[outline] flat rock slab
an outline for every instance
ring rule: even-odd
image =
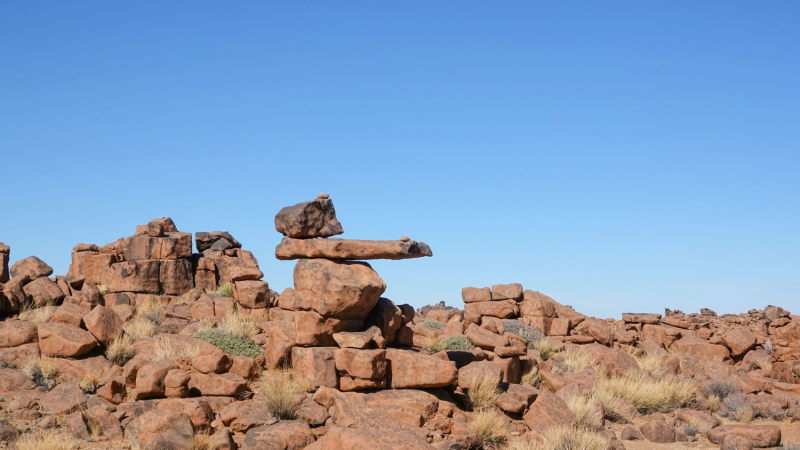
[[[276,248],[276,259],[285,260],[312,258],[366,260],[377,259],[385,259],[396,260],[418,258],[426,256],[432,256],[432,252],[429,246],[423,242],[395,240],[378,241],[374,240],[360,240],[332,238],[328,239],[296,239],[286,237]]]

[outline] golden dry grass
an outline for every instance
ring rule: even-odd
[[[717,411],[722,403],[722,401],[720,397],[715,394],[710,394],[707,400],[708,402],[709,411],[713,413]]]
[[[592,431],[582,428],[573,428],[557,427],[551,429],[545,433],[544,441],[540,447],[536,450],[605,450],[609,444],[606,439]]]
[[[156,324],[150,319],[144,315],[137,313],[129,321],[123,324],[123,329],[133,340],[151,337],[155,334],[156,328]]]
[[[217,293],[224,297],[233,297],[234,293],[233,292],[233,286],[231,282],[227,281],[218,287],[213,291],[211,292]]]
[[[155,296],[148,296],[146,300],[136,305],[136,315],[146,315],[154,313],[159,311],[162,305],[159,297]]]
[[[108,289],[107,284],[103,283],[97,285],[96,286],[101,293],[102,294],[104,294],[108,292]]]
[[[495,409],[486,409],[475,413],[472,418],[469,424],[469,432],[478,435],[482,440],[485,447],[496,447],[504,443],[508,440],[509,434],[505,417]]]
[[[586,396],[575,395],[566,397],[565,401],[569,409],[576,416],[576,427],[585,428],[592,430],[596,429],[602,426],[604,422],[604,418],[600,414],[598,409],[596,409],[595,400]]]
[[[52,301],[38,308],[33,302],[25,302],[21,307],[19,315],[20,320],[24,320],[32,322],[38,325],[48,322],[52,318],[55,313],[57,308]]]
[[[531,343],[531,347],[539,351],[542,359],[546,361],[551,358],[554,353],[550,339],[546,337],[542,338]]]
[[[582,369],[591,365],[592,361],[589,354],[579,346],[572,346],[561,352],[557,353],[552,356],[552,359],[563,364],[569,368],[569,372],[573,372]],[[559,369],[555,366],[553,372],[558,373]]]
[[[428,353],[435,353],[444,350],[446,347],[444,342],[442,339],[435,337],[426,337],[425,344],[420,348],[424,351]]]
[[[597,380],[595,392],[600,398],[611,396],[630,402],[641,412],[647,413],[656,411],[665,412],[679,408],[693,401],[696,397],[695,387],[687,381],[677,378],[669,378],[661,379],[653,377],[646,373],[637,373],[629,372],[622,376]]]
[[[305,393],[308,389],[308,385],[301,380],[297,379],[291,371],[281,370],[265,370],[255,384],[255,392],[259,394],[264,400],[271,414],[275,417],[281,420],[290,420],[296,417],[297,406],[294,399],[295,394],[300,393]]]
[[[193,441],[190,450],[216,450],[220,448],[220,445],[214,441],[213,436],[207,433],[198,433],[193,436]]]
[[[241,338],[250,338],[257,333],[258,329],[257,325],[256,316],[252,317],[243,313],[241,309],[237,307],[223,319],[220,328],[223,331],[233,336]]]
[[[534,366],[523,375],[521,379],[521,384],[530,384],[530,385],[538,388],[540,381],[539,369],[538,365]]]
[[[135,352],[133,348],[134,339],[128,333],[119,333],[109,344],[106,351],[106,356],[111,363],[115,365],[122,366],[135,356]]]
[[[48,391],[57,385],[59,372],[54,360],[44,355],[36,355],[27,360],[23,368],[23,372],[33,381],[44,390]]]
[[[162,361],[167,359],[180,358],[192,358],[198,356],[200,352],[200,347],[189,343],[171,341],[157,336],[150,356],[152,361]]]
[[[666,355],[653,352],[641,352],[632,347],[628,347],[627,351],[636,361],[641,370],[651,373],[660,367],[666,356]]]
[[[469,378],[467,389],[467,397],[470,405],[473,411],[481,411],[487,409],[492,408],[497,400],[501,393],[496,381],[487,376],[476,375]]]
[[[16,446],[17,450],[71,450],[74,442],[74,440],[69,432],[63,427],[48,429],[33,428],[31,432],[23,434],[16,442]]]
[[[93,442],[98,442],[103,435],[103,427],[102,423],[96,420],[92,419],[88,419],[86,423],[89,434],[89,440]]]
[[[79,387],[87,394],[94,394],[100,385],[102,381],[100,374],[93,372],[86,372],[79,383]]]
[[[266,307],[262,309],[253,309],[247,310],[247,320],[254,323],[265,322],[269,321],[269,311]]]

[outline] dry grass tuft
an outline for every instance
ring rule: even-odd
[[[98,442],[103,435],[103,427],[102,423],[94,419],[90,419],[86,421],[89,434],[89,440],[92,442]]]
[[[180,358],[192,358],[198,356],[200,352],[200,347],[195,345],[183,342],[170,342],[170,340],[159,337],[156,338],[154,347],[151,356],[151,361],[162,361],[167,359]]]
[[[469,432],[478,435],[482,440],[485,447],[493,448],[505,443],[508,439],[509,433],[505,417],[495,409],[487,409],[475,413],[469,425]]]
[[[233,297],[233,286],[231,282],[227,281],[226,282],[219,286],[214,292],[219,294],[223,297]]]
[[[631,403],[642,413],[661,412],[668,412],[686,405],[696,399],[696,392],[694,386],[686,380],[675,378],[657,379],[645,373],[629,373],[622,376],[598,380],[595,392],[599,393],[600,397],[610,396],[625,400]]]
[[[522,376],[521,384],[526,384],[526,383],[538,388],[541,381],[539,374],[539,369],[538,365],[534,366]]]
[[[301,380],[297,379],[291,371],[281,370],[267,370],[262,373],[255,386],[255,392],[265,399],[264,400],[271,414],[275,417],[281,420],[291,420],[296,417],[297,405],[295,404],[294,397],[296,393],[305,393],[308,389],[308,385]]]
[[[102,381],[100,374],[93,372],[86,372],[79,383],[79,387],[87,394],[94,394],[100,385]]]
[[[531,347],[539,351],[540,355],[543,360],[549,360],[553,356],[554,352],[550,339],[544,336],[543,338],[533,342],[531,345]]]
[[[552,359],[568,367],[569,368],[568,372],[573,372],[582,369],[591,365],[592,361],[590,355],[580,347],[576,346],[568,348],[562,352],[557,353],[552,356]],[[557,372],[556,367],[554,367],[554,372]]]
[[[133,340],[151,337],[155,334],[157,324],[145,315],[140,314],[138,313],[122,326],[124,330]]]
[[[249,322],[256,323],[265,322],[269,321],[269,309],[264,308],[262,309],[253,309],[247,310],[247,318]]]
[[[24,373],[43,390],[48,391],[55,387],[58,381],[59,372],[54,360],[44,355],[37,355],[28,359],[23,369]]]
[[[592,400],[601,403],[603,406],[605,417],[612,420],[620,417],[624,417],[623,410],[623,403],[621,399],[616,397],[608,390],[595,390],[591,395]]]
[[[146,316],[155,314],[156,316],[162,306],[159,297],[150,295],[145,301],[140,304],[137,303],[136,308],[136,314]]]
[[[596,407],[594,399],[584,396],[574,395],[566,397],[565,401],[569,409],[576,416],[576,426],[582,428],[594,430],[602,426],[604,422],[603,418]]]
[[[193,436],[193,441],[190,450],[217,450],[221,447],[219,443],[214,442],[213,436],[207,433],[198,433]]]
[[[223,319],[220,329],[230,335],[241,338],[250,338],[257,333],[258,329],[257,325],[258,321],[254,321],[259,317],[244,314],[242,310],[237,307]]]
[[[501,393],[497,383],[491,377],[478,375],[472,377],[468,380],[467,395],[470,405],[473,411],[482,411],[493,407]]]
[[[651,373],[660,367],[666,356],[666,355],[650,351],[642,352],[637,351],[634,347],[629,347],[627,351],[636,361],[640,369],[646,372]]]
[[[420,348],[424,351],[428,353],[435,353],[444,350],[446,347],[444,341],[438,338],[434,337],[426,337],[426,343]]]
[[[608,445],[607,439],[587,429],[555,427],[546,432],[543,444],[539,446],[539,450],[605,450]]]
[[[133,348],[134,339],[126,333],[119,333],[109,344],[106,351],[106,356],[111,363],[115,365],[122,366],[135,356],[135,352]]]
[[[46,303],[44,306],[38,307],[32,302],[25,302],[21,307],[18,319],[32,322],[38,325],[48,322],[52,318],[55,313],[57,308],[52,301]]]
[[[722,399],[718,396],[715,394],[711,394],[708,398],[708,403],[709,411],[713,413],[715,413],[719,408],[722,403]]]
[[[47,429],[33,428],[32,432],[23,434],[16,442],[16,446],[17,450],[71,450],[74,442],[74,440],[69,432],[64,428],[57,428]]]

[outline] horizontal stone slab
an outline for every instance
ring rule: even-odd
[[[432,256],[432,252],[429,246],[423,242],[396,240],[379,241],[375,240],[360,240],[329,238],[321,239],[296,239],[286,237],[276,248],[276,259],[285,260],[311,258],[342,259],[362,260],[383,259],[398,260]]]

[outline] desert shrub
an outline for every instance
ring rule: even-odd
[[[44,355],[37,355],[28,359],[22,371],[36,384],[44,391],[48,391],[57,385],[59,372],[54,360]]]
[[[236,356],[241,355],[257,358],[264,353],[263,349],[260,347],[250,338],[233,335],[221,329],[206,329],[193,334],[192,337],[198,338],[208,342],[224,351],[225,353]]]
[[[94,372],[86,372],[79,383],[79,387],[87,394],[94,394],[101,383],[101,377],[98,373]]]
[[[552,356],[552,359],[560,363],[567,368],[566,372],[573,372],[582,369],[591,365],[591,358],[589,354],[579,346],[572,346],[561,352],[557,353]]]
[[[126,333],[119,333],[109,344],[106,350],[106,356],[111,363],[115,365],[122,366],[135,356],[135,352],[133,346],[134,341],[132,337]]]
[[[539,330],[524,324],[517,320],[503,320],[502,323],[505,331],[516,335],[526,340],[528,348],[536,348],[534,343],[544,338],[543,333]]]
[[[651,373],[660,367],[667,355],[659,353],[658,352],[648,351],[641,352],[630,346],[627,351],[636,361],[640,369],[646,372]]]
[[[39,307],[32,301],[26,301],[21,307],[18,319],[32,322],[38,325],[48,322],[52,318],[55,313],[57,308],[52,301],[48,302],[44,305]]]
[[[550,339],[546,337],[534,342],[533,346],[528,348],[532,348],[538,350],[542,359],[546,361],[550,359],[554,353]]]
[[[87,419],[86,423],[89,434],[89,440],[92,442],[98,442],[103,435],[103,426],[101,422],[94,419]]]
[[[595,407],[595,401],[588,397],[580,395],[571,395],[564,399],[570,411],[576,416],[576,422],[575,426],[595,430],[603,425],[603,418]]]
[[[231,282],[227,281],[221,285],[217,288],[215,292],[219,294],[223,297],[227,297],[229,298],[233,297],[233,286]]]
[[[439,338],[433,337],[426,337],[425,342],[420,349],[428,353],[435,353],[441,351],[445,349],[444,341]]]
[[[699,430],[698,426],[694,423],[682,423],[680,426],[684,434],[689,437],[695,436],[698,432]]]
[[[135,316],[143,317],[156,324],[160,323],[160,314],[161,302],[159,297],[151,295],[141,302],[136,304],[136,312]]]
[[[180,358],[192,358],[198,356],[200,352],[200,348],[193,344],[182,342],[171,341],[165,338],[157,337],[150,357],[151,361],[162,361],[167,359]]]
[[[712,380],[704,388],[705,393],[709,396],[714,395],[723,401],[730,395],[742,392],[742,389],[734,382],[730,380]]]
[[[474,413],[469,425],[469,432],[478,435],[482,440],[485,447],[495,447],[506,442],[508,438],[509,434],[506,421],[503,415],[495,409],[487,409]]]
[[[607,440],[602,436],[584,428],[580,428],[554,427],[547,431],[544,437],[544,442],[537,448],[540,450],[605,450],[608,445]]]
[[[189,450],[216,450],[220,448],[220,444],[216,443],[212,435],[211,435],[206,432],[194,434],[193,439],[192,445]]]
[[[296,418],[297,406],[294,400],[295,394],[308,391],[308,385],[295,377],[293,373],[289,371],[277,370],[267,370],[262,373],[255,386],[255,392],[259,394],[263,399],[272,415],[280,420],[291,420]]]
[[[721,403],[725,406],[724,410],[717,413],[721,416],[737,422],[741,422],[748,423],[752,421],[755,415],[755,411],[752,405],[742,392],[728,394]]]
[[[467,392],[467,397],[470,405],[473,411],[481,411],[493,407],[501,392],[495,380],[488,376],[482,376],[478,374],[470,377],[468,381]]]
[[[137,312],[129,321],[123,324],[123,329],[133,340],[151,337],[155,334],[157,324],[146,315],[140,314]]]
[[[438,330],[442,329],[443,325],[443,323],[439,321],[435,320],[425,320],[420,326],[420,327],[429,329]]]
[[[231,335],[242,338],[247,339],[251,338],[258,331],[257,322],[253,321],[256,317],[250,317],[244,313],[239,307],[233,309],[223,320],[220,329]]]
[[[637,373],[629,372],[621,376],[597,380],[596,392],[600,398],[610,396],[625,400],[631,403],[642,413],[646,414],[654,412],[667,412],[684,406],[695,400],[696,394],[694,386],[686,380],[676,378],[660,379],[644,373]]]
[[[59,427],[57,428],[45,429],[34,427],[31,431],[20,436],[16,443],[17,450],[71,450],[75,441],[72,436],[66,428]]]
[[[722,403],[722,399],[716,395],[714,394],[710,394],[712,395],[709,395],[707,400],[708,404],[708,407],[710,412],[714,413],[718,410]]]
[[[450,336],[443,341],[444,347],[446,350],[455,351],[468,351],[474,349],[473,343],[465,336],[461,334],[456,334],[451,336]]]
[[[530,367],[532,368],[524,373],[521,379],[521,384],[528,384],[538,388],[541,382],[539,374],[539,369],[538,365]]]

